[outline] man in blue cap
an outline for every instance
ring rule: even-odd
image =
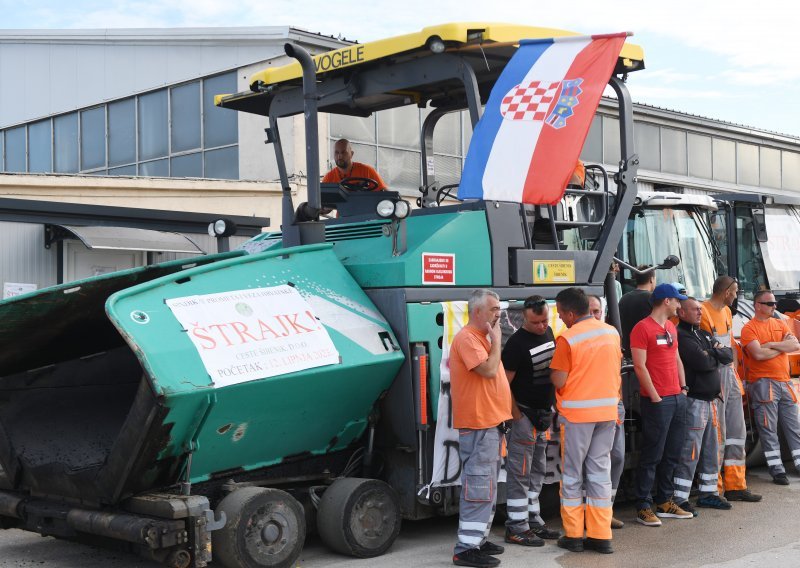
[[[630,345],[634,367],[640,386],[640,410],[643,434],[635,490],[637,501],[637,522],[647,526],[661,526],[660,518],[690,519],[694,516],[674,503],[674,471],[680,460],[686,429],[686,385],[683,365],[678,350],[677,330],[669,318],[676,316],[681,301],[688,298],[673,284],[666,283],[656,286],[651,295],[652,309],[650,316],[637,323],[630,334]],[[652,510],[653,500],[651,494],[655,482],[656,512]]]

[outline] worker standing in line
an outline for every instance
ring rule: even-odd
[[[555,297],[559,316],[568,328],[556,339],[556,347],[551,364],[551,380],[555,386],[561,438],[562,466],[561,497],[561,516],[565,535],[557,539],[558,546],[574,552],[589,549],[604,553],[613,553],[611,527],[612,509],[610,467],[610,453],[613,444],[620,385],[621,348],[619,335],[616,329],[592,317],[589,313],[589,302],[585,293],[577,288],[565,288]],[[586,493],[586,502],[583,501],[583,488]]]
[[[781,423],[796,468],[800,469],[800,424],[797,397],[790,382],[788,353],[800,349],[800,344],[783,321],[773,317],[777,303],[772,292],[768,290],[761,290],[754,295],[754,317],[742,328],[741,339],[747,363],[748,398],[753,410],[769,471],[775,484],[788,486],[789,482],[781,457],[781,447],[778,435],[778,423]]]
[[[721,396],[716,400],[718,420],[720,427],[720,460],[722,471],[718,491],[729,501],[759,502],[763,497],[747,489],[746,477],[745,446],[746,429],[743,405],[743,387],[736,371],[736,358],[732,363],[721,368]],[[721,276],[714,282],[711,298],[703,303],[700,327],[713,335],[716,341],[727,347],[733,347],[732,316],[730,307],[736,299],[738,292],[738,283],[731,276]]]
[[[501,563],[495,556],[503,553],[504,548],[487,540],[495,511],[504,421],[512,419],[511,409],[512,401],[510,389],[501,361],[501,333],[499,323],[501,309],[498,295],[490,290],[478,289],[471,294],[468,302],[469,322],[454,337],[450,351],[451,392],[454,428],[459,429],[459,451],[462,467],[458,534],[453,559],[455,565],[482,568],[497,566]]]
[[[625,407],[622,398],[622,391],[620,385],[619,400],[617,410],[617,418],[614,429],[614,438],[610,456],[611,465],[610,470],[612,493],[612,504],[615,499],[624,468],[625,452],[625,431],[624,427],[625,413]],[[588,295],[590,314],[597,320],[603,321],[603,315],[602,303],[600,297],[595,295]],[[612,511],[611,526],[612,529],[620,529],[624,527],[624,522],[614,517]]]
[[[626,357],[630,357],[630,334],[634,326],[640,321],[649,316],[652,308],[650,300],[652,292],[656,285],[656,278],[654,270],[648,265],[641,265],[636,268],[640,272],[635,275],[636,288],[622,296],[619,301],[620,326],[623,351]]]
[[[640,408],[643,435],[636,478],[637,521],[643,525],[657,527],[662,525],[660,518],[692,519],[693,514],[678,507],[673,500],[674,486],[673,473],[681,458],[686,426],[686,389],[684,371],[678,350],[677,328],[668,319],[676,315],[680,300],[687,300],[673,284],[664,283],[655,287],[652,293],[652,311],[650,315],[636,324],[631,333],[630,343],[634,367],[640,386]],[[655,482],[655,490],[656,513],[652,509],[653,500],[650,494]]]
[[[693,481],[697,472],[699,488],[698,506],[726,510],[732,509],[731,503],[719,495],[717,484],[719,472],[718,436],[719,432],[715,401],[721,391],[721,368],[733,361],[732,350],[716,341],[710,333],[699,328],[701,317],[701,305],[696,299],[690,297],[682,301],[678,313],[680,320],[678,325],[679,351],[684,368],[687,388],[686,416],[687,427],[682,456],[674,472],[674,499],[679,508],[696,515],[694,508],[688,500]]]
[[[544,539],[556,539],[561,535],[558,531],[547,528],[540,514],[539,498],[546,472],[546,451],[549,440],[555,399],[554,388],[550,380],[550,364],[555,346],[554,334],[549,325],[549,310],[547,302],[543,297],[536,295],[526,299],[523,305],[523,324],[506,342],[502,352],[502,363],[511,386],[514,403],[512,410],[514,417],[508,437],[508,453],[506,461],[506,506],[507,514],[505,542],[527,546],[544,546]]]

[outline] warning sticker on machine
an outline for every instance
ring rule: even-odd
[[[567,261],[533,260],[533,280],[534,284],[552,284],[575,283],[575,264],[573,260]]]
[[[455,285],[455,255],[444,253],[422,253],[422,285]]]
[[[170,299],[165,301],[174,315],[187,331],[216,387],[226,386],[339,362],[339,354],[326,330],[318,320],[308,302],[291,285],[276,286]]]

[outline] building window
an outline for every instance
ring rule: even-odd
[[[591,126],[584,144],[581,154],[581,159],[586,163],[593,163],[598,164],[602,163],[602,117],[597,115],[592,118]]]
[[[188,177],[199,178],[203,176],[203,161],[202,154],[198,152],[196,153],[182,155],[171,158],[171,162],[170,173],[171,177]]]
[[[78,171],[78,113],[72,113],[71,114],[54,117],[54,170],[58,173],[74,173]]]
[[[634,138],[635,150],[640,158],[640,168],[655,171],[660,171],[662,166],[661,159],[661,146],[660,133],[661,129],[658,126],[642,122],[634,122]]]
[[[238,160],[238,147],[228,147],[204,152],[205,178],[226,179],[238,179],[239,175]]]
[[[105,141],[106,137],[106,110],[104,106],[80,112],[80,124],[81,136],[80,140],[81,156],[81,170],[92,170],[106,166],[106,145]]]
[[[2,131],[0,131],[0,172],[5,172],[5,168],[4,164],[5,162],[4,156],[5,157],[4,149],[5,145],[4,146],[5,133]]]
[[[52,138],[51,121],[49,119],[33,123],[28,126],[28,171],[34,173],[44,173],[52,171]]]
[[[11,129],[5,131],[5,172],[26,172],[26,130],[24,126]]]
[[[140,161],[167,156],[169,151],[168,144],[168,129],[167,90],[161,90],[138,97],[138,148]]]
[[[200,82],[195,82],[172,88],[170,92],[171,132],[171,153],[175,153],[198,149],[201,145],[201,111]],[[234,113],[227,111],[230,115]]]
[[[714,138],[712,142],[713,172],[713,179],[719,181],[732,183],[736,183],[736,153],[735,142],[718,138]]]
[[[620,161],[621,149],[620,151],[619,128],[619,120],[608,116],[603,116],[603,163],[608,164],[618,164]]]
[[[712,179],[712,141],[711,137],[688,133],[687,139],[688,155],[688,172],[689,176],[707,179]]]
[[[214,99],[217,94],[232,93],[237,92],[236,76],[234,72],[206,79],[203,82],[203,129],[204,147],[208,148],[236,144],[238,139],[238,113],[227,109],[223,109],[215,106]]]
[[[131,98],[108,104],[108,160],[109,166],[117,166],[134,163],[136,159],[136,114],[135,99]],[[133,175],[135,175],[136,166],[133,166]],[[113,170],[109,170],[110,175],[114,175]]]
[[[777,188],[781,188],[781,154],[779,150],[765,147],[760,147],[760,185],[766,187]]]
[[[782,151],[782,187],[785,189],[800,191],[800,153],[786,151]],[[6,142],[8,145],[8,138]]]
[[[169,160],[165,159],[158,160],[150,161],[140,163],[138,167],[138,176],[155,177],[169,177]]]
[[[745,185],[759,186],[759,153],[758,146],[751,144],[746,144],[739,142],[737,145],[737,183]]]

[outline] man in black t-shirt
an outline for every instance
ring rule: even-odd
[[[652,308],[650,297],[656,285],[655,271],[651,270],[643,274],[635,274],[636,289],[624,294],[619,302],[619,309],[621,332],[621,339],[624,356],[631,358],[629,337],[634,326],[640,321],[650,315]],[[642,271],[652,268],[648,265],[637,266],[637,270]]]
[[[555,346],[554,336],[549,324],[549,309],[546,300],[540,296],[532,296],[525,300],[523,311],[523,325],[507,341],[502,352],[502,360],[515,402],[513,410],[514,418],[508,440],[508,452],[506,464],[507,479],[506,486],[507,501],[506,542],[530,546],[543,546],[543,538],[555,539],[561,536],[559,532],[546,527],[540,515],[539,497],[546,471],[546,450],[549,439],[549,430],[552,419],[552,407],[555,399],[554,388],[550,380],[550,364]]]

